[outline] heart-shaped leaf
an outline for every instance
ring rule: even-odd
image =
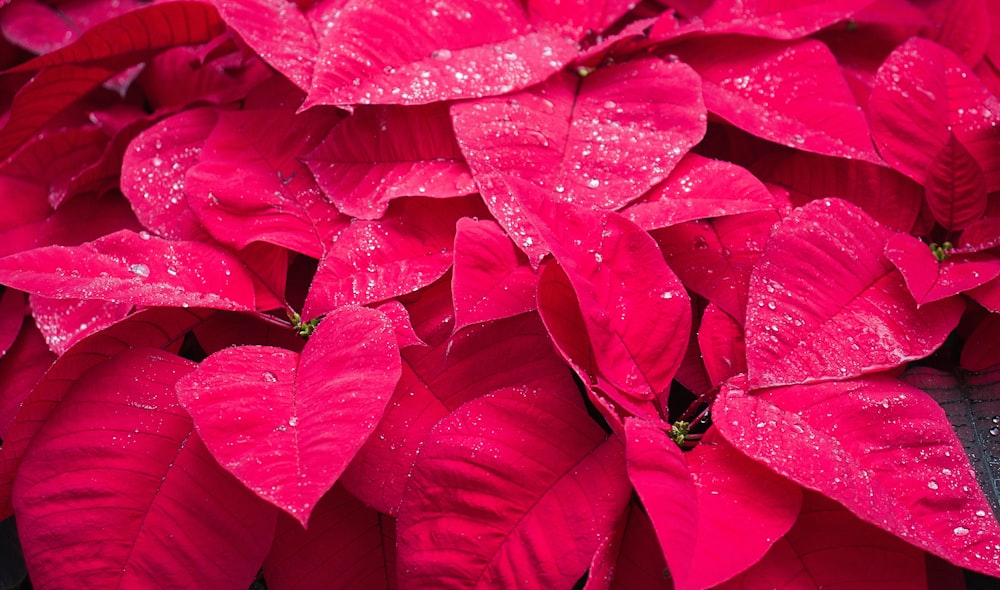
[[[258,495],[284,510],[305,526],[317,502],[330,489],[377,424],[400,375],[399,353],[391,323],[381,312],[361,307],[343,307],[327,315],[300,353],[264,346],[229,347],[213,354],[177,384],[177,397],[193,418],[203,440],[218,462]]]

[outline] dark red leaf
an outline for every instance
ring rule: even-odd
[[[346,304],[369,304],[416,291],[440,278],[452,265],[456,222],[463,217],[487,216],[478,199],[466,198],[440,200],[411,198],[398,200],[383,219],[376,221],[360,221],[353,223],[340,234],[321,260],[306,302],[303,316],[311,318]]]
[[[970,371],[983,371],[995,365],[1000,365],[1000,347],[994,346],[995,335],[1000,333],[1000,314],[993,313],[980,323],[969,336],[962,349],[960,364],[963,369]],[[998,422],[998,435],[1000,435],[1000,420]]]
[[[339,486],[335,486],[315,506],[307,531],[296,519],[279,513],[274,541],[263,567],[268,590],[302,590],[306,588],[333,590],[346,590],[390,588],[389,573],[395,566],[394,560],[390,559],[383,535],[382,527],[392,527],[391,519],[365,506]]]
[[[954,133],[950,133],[948,140],[932,159],[926,172],[925,184],[927,203],[935,219],[946,229],[962,229],[983,216],[987,208],[987,199],[986,178],[978,163],[964,146],[957,140]]]
[[[206,233],[190,209],[184,192],[186,172],[196,163],[203,144],[217,122],[218,114],[214,107],[185,111],[161,121],[141,133],[133,140],[124,154],[121,166],[121,188],[143,226],[163,237],[175,239],[201,239]]]
[[[624,530],[619,529],[620,538],[614,537],[605,541],[599,549],[591,566],[584,590],[672,590],[674,586],[670,581],[663,555],[660,549],[656,534],[648,517],[637,503],[633,502],[623,517],[621,526]]]
[[[827,157],[801,152],[772,154],[753,165],[753,172],[767,182],[777,184],[789,190],[792,203],[796,206],[801,206],[812,200],[835,197],[855,204],[881,224],[897,231],[910,231],[916,221],[924,196],[923,187],[894,170],[862,161]]]
[[[784,476],[837,501],[861,519],[960,566],[992,575],[1000,575],[1000,527],[943,410],[928,394],[884,374],[853,380],[767,389],[749,395],[738,381],[723,387],[713,407],[713,421],[727,440],[748,456]]]
[[[748,372],[752,388],[847,378],[891,368],[927,356],[939,347],[957,324],[965,304],[954,298],[918,308],[899,273],[882,251],[893,233],[878,225],[859,208],[838,199],[822,199],[799,208],[775,230],[751,276],[747,307],[746,330]]]
[[[101,363],[71,385],[60,405],[49,415],[25,455],[14,486],[14,507],[26,560],[35,588],[57,588],[71,581],[94,587],[126,587],[245,588],[252,581],[270,545],[276,515],[224,471],[211,458],[173,394],[173,383],[194,364],[159,350],[135,349],[124,351]]]
[[[530,186],[547,200],[573,202],[587,207],[619,209],[665,178],[688,150],[704,136],[705,121],[696,74],[682,64],[648,58],[596,70],[582,79],[575,73],[565,72],[540,85],[510,97],[455,104],[451,109],[457,137],[491,212],[535,264],[544,253],[544,246],[521,210],[518,197],[502,179],[512,178]]]
[[[510,387],[469,402],[438,423],[422,449],[408,483],[398,521],[399,574],[402,589],[456,587],[473,588],[506,587],[568,588],[584,573],[601,541],[612,534],[612,527],[628,504],[630,489],[624,470],[623,449],[615,437],[608,440],[584,409],[574,388],[536,391]]]
[[[66,46],[78,39],[81,33],[99,23],[137,8],[139,4],[134,0],[107,0],[71,2],[61,2],[56,6],[33,0],[18,1],[17,3],[5,3],[4,16],[0,25],[4,37],[16,45],[36,54],[48,53]]]
[[[907,288],[919,305],[943,299],[974,288],[986,283],[1000,275],[1000,258],[990,254],[983,253],[961,254],[948,256],[942,261],[938,260],[928,245],[909,235],[901,233],[891,237],[886,244],[885,254],[899,270],[906,282]]]
[[[867,122],[846,83],[834,56],[824,44],[812,40],[784,43],[735,37],[709,37],[670,48],[701,75],[705,102],[708,110],[748,133],[795,149],[832,156],[862,160],[878,164],[882,161],[873,149]]]
[[[717,590],[812,590],[831,587],[864,589],[921,590],[938,587],[929,585],[925,578],[924,553],[887,533],[858,519],[835,503],[815,493],[805,492],[802,513],[795,525],[784,538],[780,539],[763,559],[744,574],[720,586]]]
[[[0,174],[17,177],[33,182],[39,182],[47,188],[49,205],[57,209],[61,203],[67,196],[72,180],[81,170],[96,162],[103,154],[108,138],[104,132],[95,127],[83,127],[66,129],[39,135],[0,167]]]
[[[687,221],[758,211],[775,209],[779,204],[763,184],[745,169],[724,161],[708,159],[690,152],[678,164],[666,181],[656,186],[639,200],[625,208],[621,213],[647,231],[674,225]]]
[[[348,118],[339,123],[315,150],[304,158],[326,196],[345,214],[362,219],[377,219],[383,216],[390,200],[404,196],[451,197],[475,193],[476,189],[453,134],[447,105],[435,105],[403,108],[391,106],[360,107]]]
[[[518,386],[545,391],[572,388],[572,380],[564,365],[553,351],[543,326],[532,313],[469,327],[434,347],[413,347],[403,351],[403,373],[384,416],[341,479],[345,487],[369,505],[385,513],[396,514],[413,464],[432,426],[464,403],[500,388]]]
[[[325,31],[306,107],[322,104],[345,106],[356,104],[418,104],[505,94],[540,82],[561,68],[577,54],[576,44],[560,35],[544,30],[532,31],[522,4],[513,0],[459,0],[444,7],[430,0],[409,1],[397,0],[375,3],[354,0],[347,3]]]
[[[184,334],[215,312],[199,309],[158,308],[137,313],[78,343],[58,359],[34,388],[14,417],[14,421],[4,433],[3,444],[0,448],[0,513],[8,514],[13,483],[24,453],[38,431],[46,422],[49,416],[76,381],[85,372],[122,351],[132,348],[153,347],[175,352],[179,347]]]
[[[921,36],[932,40],[956,53],[970,67],[974,66],[982,60],[991,39],[991,8],[996,9],[989,0],[934,0],[927,3],[922,3],[921,7],[926,15],[930,17],[931,23],[923,29]]]
[[[1000,152],[996,148],[1000,135],[1000,101],[987,90],[971,70],[955,54],[931,41],[914,38],[897,48],[886,60],[878,72],[869,107],[872,136],[881,154],[890,165],[919,183],[925,184],[934,161],[953,135],[978,163],[986,177],[987,191],[1000,189]]]
[[[495,222],[464,218],[458,221],[454,247],[455,257],[452,285],[456,319],[456,329],[475,323],[513,316],[536,309],[535,297],[537,277],[523,256]]]
[[[912,367],[902,376],[906,382],[927,392],[943,409],[975,471],[979,486],[993,508],[993,514],[1000,518],[1000,469],[995,460],[1000,450],[1000,367],[993,365],[975,373],[955,375],[928,367]]]
[[[73,247],[51,246],[28,251],[0,259],[0,281],[10,286],[47,297],[60,298],[94,299],[151,306],[187,306],[237,310],[254,310],[254,280],[238,257],[201,242],[174,242],[139,233],[123,230],[82,245]]]
[[[0,296],[0,359],[6,354],[17,338],[26,314],[25,297],[23,293],[14,289],[6,288]]]
[[[196,44],[205,42],[224,32],[225,26],[214,9],[206,3],[178,0],[172,2],[143,6],[123,15],[106,20],[90,28],[70,45],[38,57],[8,70],[12,72],[39,70],[65,64],[110,64],[112,72],[141,61],[150,54],[177,45]]]
[[[193,371],[177,383],[178,400],[191,415],[205,444],[218,462],[261,497],[284,510],[305,526],[317,502],[333,485],[379,421],[400,376],[399,352],[389,318],[377,311],[360,307],[342,307],[329,314],[319,325],[300,354],[268,346],[242,346],[226,348],[208,357]]]
[[[57,358],[49,349],[39,331],[32,324],[30,320],[26,319],[24,325],[21,329],[17,339],[0,360],[0,439],[8,440],[8,431],[21,405],[31,392],[34,386]],[[0,514],[7,511],[0,507]]]

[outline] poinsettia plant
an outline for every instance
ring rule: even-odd
[[[176,0],[10,0],[0,3],[0,286],[0,515],[21,548],[3,553],[3,587],[68,588],[580,588],[584,589],[963,588],[963,574],[1000,577],[1000,4],[985,0],[641,0]]]

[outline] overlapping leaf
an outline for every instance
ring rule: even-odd
[[[134,349],[116,354],[73,383],[62,402],[48,417],[24,457],[15,482],[13,499],[26,559],[35,588],[60,588],[69,583],[100,587],[126,587],[245,588],[252,581],[271,542],[276,516],[213,461],[172,392],[175,380],[193,367],[190,362],[158,350]]]
[[[996,576],[1000,573],[1000,524],[994,516],[944,412],[928,394],[886,375],[878,375],[859,379],[770,389],[748,394],[738,380],[723,388],[713,408],[713,421],[727,440],[748,456],[796,482],[842,504],[861,519],[960,566]]]
[[[751,388],[848,378],[893,367],[927,356],[942,344],[959,319],[965,305],[954,299],[926,305],[918,309],[901,276],[883,252],[891,233],[875,223],[858,208],[838,199],[825,199],[807,204],[790,215],[774,232],[751,276],[746,323],[747,357]]]
[[[1000,258],[986,253],[980,253],[949,255],[943,260],[938,260],[928,245],[907,234],[896,234],[889,239],[886,245],[885,254],[900,271],[911,294],[918,304],[924,304],[946,298],[982,285],[1000,276]]]
[[[331,487],[375,427],[400,376],[399,352],[391,324],[381,312],[362,307],[342,307],[325,317],[300,354],[268,346],[243,346],[224,349],[210,356],[177,384],[177,397],[194,420],[202,439],[218,462],[257,494],[289,513],[305,526],[316,504]]]
[[[199,242],[173,242],[145,234],[122,230],[76,247],[51,246],[28,251],[0,259],[0,281],[21,290],[53,298],[94,299],[151,306],[186,306],[238,310],[253,310],[255,304],[253,279],[239,258],[227,252]]]
[[[454,137],[446,104],[407,108],[393,107],[362,107],[355,110],[351,117],[339,123],[315,150],[306,156],[306,162],[326,195],[344,214],[363,219],[377,219],[383,216],[390,199],[406,196],[451,197],[477,192]]]
[[[510,0],[458,0],[445,6],[429,0],[410,1],[394,0],[378,3],[355,0],[346,2],[325,32],[306,107],[321,104],[345,105],[362,104],[421,104],[447,100],[498,95],[521,89],[541,81],[561,68],[577,54],[575,43],[548,30],[531,30],[522,4]]]
[[[510,387],[469,402],[443,420],[433,430],[418,459],[405,494],[398,521],[400,589],[456,587],[475,588],[522,586],[556,588],[569,587],[581,577],[599,546],[628,504],[630,489],[624,473],[623,449],[615,438],[606,439],[604,432],[588,417],[574,388],[536,391]]]

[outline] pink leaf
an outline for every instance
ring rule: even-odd
[[[429,0],[405,2],[398,0],[377,3],[355,0],[346,3],[325,33],[306,107],[322,104],[345,106],[353,104],[418,104],[504,94],[542,81],[577,55],[576,45],[568,39],[546,31],[531,31],[522,4],[512,1],[461,0],[443,7]]]
[[[801,152],[776,153],[754,164],[752,171],[765,181],[779,185],[789,190],[792,203],[797,206],[801,206],[812,200],[835,197],[855,204],[881,224],[897,231],[910,231],[916,221],[924,196],[922,187],[894,170],[862,161],[827,157]]]
[[[438,423],[421,452],[408,485],[398,521],[400,580],[402,589],[456,587],[473,588],[508,587],[569,588],[583,574],[597,549],[627,505],[630,491],[624,471],[623,449],[616,439],[606,439],[604,433],[587,415],[574,388],[536,391],[510,387],[468,403]]]
[[[538,28],[550,26],[567,36],[579,41],[589,34],[600,33],[636,6],[628,0],[603,0],[596,2],[589,0],[574,0],[570,2],[559,0],[534,0],[527,4],[530,22]]]
[[[39,430],[75,382],[86,371],[124,350],[142,347],[155,347],[176,352],[185,333],[215,312],[197,309],[158,308],[137,313],[78,343],[61,356],[34,388],[21,406],[3,437],[4,444],[0,448],[0,513],[8,513],[12,486],[24,453]]]
[[[746,35],[779,39],[794,39],[804,37],[847,18],[857,11],[872,3],[872,0],[814,0],[806,2],[789,2],[785,0],[724,0],[711,3],[707,9],[699,15],[707,32]]]
[[[429,105],[425,107],[361,107],[334,128],[318,147],[306,156],[305,160],[327,197],[345,214],[362,219],[377,219],[383,216],[390,199],[406,196],[451,197],[475,193],[476,189],[452,132],[447,106]]]
[[[986,178],[978,163],[951,132],[946,143],[932,159],[928,168],[925,183],[927,202],[935,219],[946,229],[961,229],[982,217],[987,208]]]
[[[309,19],[290,2],[283,0],[212,0],[211,4],[215,6],[222,18],[260,57],[303,90],[307,91],[311,85],[312,74],[319,48],[319,42]]]
[[[208,232],[222,243],[242,248],[255,241],[271,243],[316,258],[321,257],[331,239],[347,225],[347,220],[323,198],[310,172],[297,158],[318,143],[323,132],[330,124],[330,117],[318,112],[295,115],[292,106],[219,113],[217,122],[205,141],[196,163],[185,176],[185,191],[190,208]],[[233,170],[239,168],[240,182],[232,182]]]
[[[627,396],[648,400],[665,395],[684,354],[691,325],[690,299],[680,282],[664,261],[659,249],[649,235],[620,215],[608,212],[588,210],[568,204],[557,204],[538,214],[537,226],[573,286],[601,375]]]
[[[789,590],[812,590],[829,587],[856,588],[874,588],[892,590],[921,590],[938,588],[925,579],[924,553],[877,528],[861,521],[833,502],[815,493],[806,492],[801,516],[785,538],[780,539],[763,559],[744,574],[720,586],[717,590],[771,590],[778,588]]]
[[[721,438],[715,430],[710,430],[692,451],[683,454],[662,430],[647,422],[634,419],[626,419],[626,453],[629,475],[656,529],[675,587],[679,590],[711,587],[743,571],[759,560],[779,537],[790,529],[798,514],[802,494],[797,486],[749,460]],[[739,543],[719,544],[718,539],[740,538]]]
[[[304,317],[315,317],[342,305],[372,303],[416,291],[440,278],[452,266],[455,225],[462,217],[487,216],[477,199],[465,198],[441,200],[415,199],[400,199],[382,220],[374,221],[359,221],[352,224],[340,234],[321,261],[305,304]]]
[[[906,285],[916,302],[920,305],[943,299],[974,288],[986,283],[1000,275],[1000,258],[984,253],[950,255],[940,262],[928,245],[909,235],[901,233],[891,237],[886,244],[885,254],[899,270],[906,281]]]
[[[139,134],[130,144],[124,155],[121,166],[121,188],[143,226],[163,237],[175,239],[200,239],[206,234],[187,204],[184,190],[186,172],[196,164],[203,144],[217,122],[218,112],[212,107],[185,111],[161,121]]]
[[[464,403],[500,388],[518,386],[545,391],[572,388],[572,380],[564,365],[552,350],[543,326],[532,313],[519,316],[471,326],[458,332],[449,339],[433,347],[410,348],[403,351],[403,372],[384,416],[340,480],[344,486],[367,504],[387,514],[397,514],[413,464],[432,426]]]
[[[193,366],[190,362],[158,350],[138,349],[125,351],[104,362],[76,381],[58,407],[51,413],[25,455],[14,488],[14,506],[25,556],[36,588],[65,587],[67,580],[95,587],[126,587],[245,588],[253,579],[271,543],[276,516],[215,463],[195,433],[190,418],[175,401],[173,383]]]
[[[728,37],[724,39],[711,37],[689,42],[670,48],[701,75],[705,102],[708,110],[743,130],[773,142],[814,153],[882,163],[872,146],[867,123],[849,88],[833,55],[823,43],[811,40],[788,43],[774,43],[751,38]]]
[[[531,185],[547,200],[571,201],[587,207],[618,209],[639,196],[667,176],[684,154],[704,136],[705,126],[697,76],[684,65],[650,58],[598,69],[584,78],[569,72],[552,77],[548,82],[510,97],[456,104],[451,108],[458,140],[489,207],[509,235],[539,237],[519,209],[518,196],[503,182],[486,182],[483,178],[497,175]],[[544,252],[542,246],[519,238],[518,244],[535,264]]]
[[[860,518],[956,564],[992,575],[1000,575],[1000,524],[995,518],[943,410],[926,393],[883,374],[854,380],[770,389],[748,395],[738,381],[723,388],[713,407],[713,422],[731,443],[753,459],[779,473],[842,504]]]
[[[960,317],[965,305],[959,300],[944,301],[918,308],[902,278],[882,252],[891,234],[854,206],[835,198],[808,203],[788,217],[773,234],[751,276],[746,324],[747,358],[751,388],[848,378],[889,368],[925,357],[941,345]]]
[[[664,253],[665,259],[687,288],[701,295],[718,306],[742,324],[745,317],[750,276],[779,217],[775,212],[768,211],[729,216],[710,220],[687,222],[651,233]]]
[[[656,186],[638,201],[625,208],[621,213],[647,231],[674,225],[687,221],[772,209],[778,204],[763,184],[745,169],[724,161],[708,159],[690,152],[678,164],[666,181]]]
[[[1000,101],[989,92],[958,56],[931,41],[915,38],[901,45],[887,58],[878,72],[869,107],[872,136],[881,154],[890,165],[919,183],[926,184],[929,172],[937,155],[948,143],[952,134],[978,163],[986,177],[987,191],[1000,189],[1000,152],[995,148],[1000,136]]]
[[[76,247],[51,246],[24,252],[0,259],[0,281],[21,290],[53,298],[100,299],[122,303],[153,306],[190,306],[237,310],[254,310],[254,289],[252,277],[238,258],[229,253],[199,242],[173,242],[124,230]]]
[[[455,242],[455,263],[452,284],[456,318],[456,329],[475,323],[513,316],[534,309],[537,277],[524,258],[498,225],[490,221],[477,221],[467,218],[458,221]]]
[[[391,519],[367,507],[340,487],[335,485],[316,505],[306,531],[297,520],[279,513],[274,542],[264,564],[264,574],[269,590],[301,590],[307,588],[334,590],[352,590],[366,588],[393,587],[388,584],[389,570],[394,569],[394,562],[386,553],[391,549],[385,546],[383,527],[392,528]]]
[[[207,358],[176,385],[178,398],[194,419],[199,432],[215,459],[256,494],[282,509],[306,526],[317,501],[329,490],[377,424],[400,375],[399,354],[391,324],[381,312],[361,307],[342,307],[325,317],[300,354],[268,346],[243,346],[224,349]]]
[[[50,349],[57,354],[61,355],[82,338],[99,331],[124,318],[135,307],[130,303],[117,303],[108,301],[79,299],[53,299],[32,295],[30,299],[32,314],[36,324],[43,335]]]

